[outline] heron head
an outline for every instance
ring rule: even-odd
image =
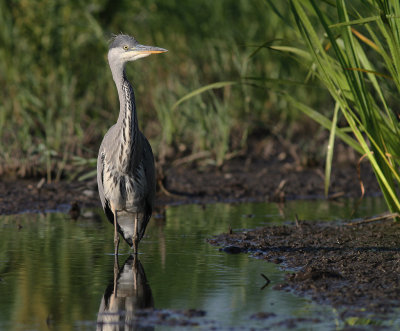
[[[163,53],[168,51],[162,48],[151,46],[147,46],[139,44],[134,38],[128,35],[122,34],[118,35],[114,36],[110,44],[108,55],[109,62],[122,65],[129,61],[134,61],[140,58],[148,56],[152,54]]]

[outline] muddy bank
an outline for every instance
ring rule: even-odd
[[[389,220],[355,225],[344,225],[318,224],[299,221],[292,225],[286,226],[273,226],[252,230],[235,232],[231,234],[222,234],[209,240],[211,244],[219,246],[228,253],[250,252],[255,256],[280,265],[285,269],[289,271],[283,284],[269,284],[280,290],[293,290],[298,294],[306,296],[318,302],[348,308],[344,314],[352,314],[385,313],[400,305],[400,224]]]
[[[293,146],[286,146],[274,141],[253,143],[253,149],[244,156],[238,156],[227,161],[221,166],[209,165],[207,161],[190,156],[163,163],[158,163],[159,180],[156,204],[160,206],[168,204],[187,203],[199,203],[241,201],[283,201],[287,199],[312,198],[324,198],[324,168],[322,164],[308,159],[304,160],[293,151]],[[0,181],[0,214],[10,214],[28,211],[41,211],[51,209],[57,209],[61,206],[67,207],[75,202],[79,207],[95,207],[100,206],[95,178],[85,182],[67,182],[49,183],[39,178],[31,180],[10,180],[4,177]],[[337,151],[331,179],[330,195],[336,197],[359,197],[361,193],[359,180],[357,174],[357,159],[352,151],[339,144]],[[361,169],[361,175],[367,195],[375,194],[380,191],[374,175],[367,163],[363,163]]]

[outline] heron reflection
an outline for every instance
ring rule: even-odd
[[[153,329],[151,328],[144,328],[138,325],[135,314],[138,310],[154,307],[153,296],[142,265],[136,256],[132,255],[125,261],[123,266],[119,268],[117,256],[115,256],[114,265],[114,277],[106,289],[100,305],[97,322],[97,330],[115,330]]]

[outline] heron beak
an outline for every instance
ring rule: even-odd
[[[130,50],[138,54],[148,54],[148,55],[152,54],[163,53],[168,51],[168,50],[161,48],[152,46],[148,46],[139,44]]]

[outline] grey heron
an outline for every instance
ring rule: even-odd
[[[133,89],[125,74],[125,63],[153,54],[167,52],[166,49],[150,46],[141,45],[131,36],[120,34],[114,37],[110,44],[108,54],[108,60],[119,97],[120,109],[117,122],[108,131],[104,137],[99,150],[97,165],[97,178],[99,194],[104,211],[108,219],[114,226],[114,254],[118,255],[119,237],[119,232],[128,244],[134,249],[134,254],[138,253],[138,243],[142,238],[152,213],[155,195],[156,185],[154,159],[151,147],[147,139],[138,128],[135,99]]]

